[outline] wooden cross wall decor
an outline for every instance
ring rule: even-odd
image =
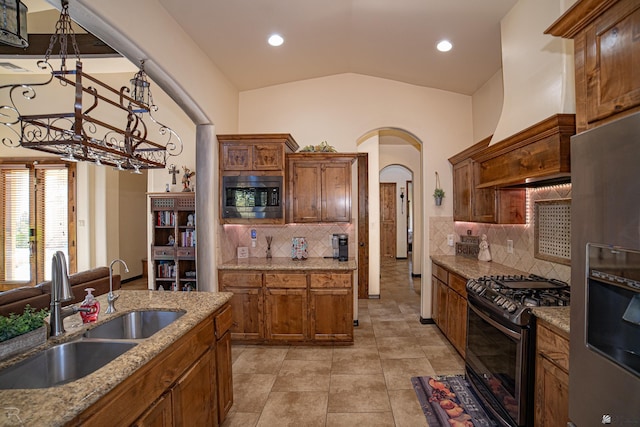
[[[179,170],[178,171],[173,163],[169,168],[168,173],[172,175],[172,185],[176,185],[176,175],[180,173]]]

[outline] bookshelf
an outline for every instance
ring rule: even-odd
[[[191,192],[171,193],[149,193],[152,228],[151,262],[154,273],[150,277],[150,288],[157,290],[161,287],[167,291],[178,291],[197,290],[196,269],[196,229],[195,206],[195,193]]]

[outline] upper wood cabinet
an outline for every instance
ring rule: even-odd
[[[299,223],[320,222],[351,222],[351,165],[355,159],[354,155],[339,153],[296,153],[287,155],[287,192],[288,196],[287,213],[287,222]]]
[[[490,136],[448,160],[453,164],[453,208],[455,221],[515,224],[525,223],[525,212],[526,206],[525,189],[498,189],[494,187],[480,188],[481,180],[481,164],[471,157],[487,149],[490,140]]]
[[[636,0],[579,0],[546,31],[546,34],[574,39],[576,99],[576,131],[580,132],[600,125],[625,115],[640,111],[640,38],[637,33],[640,26],[640,3]]]
[[[298,149],[298,145],[290,134],[237,134],[233,135],[217,135],[220,146],[220,169],[222,175],[242,175],[271,174],[265,172],[275,172],[283,174],[285,166],[285,154],[294,152]]]

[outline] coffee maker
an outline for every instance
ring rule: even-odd
[[[339,234],[338,237],[338,260],[341,261],[348,261],[349,254],[348,253],[348,235],[346,234]]]

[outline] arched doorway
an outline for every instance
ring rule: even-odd
[[[414,210],[413,215],[414,220],[412,233],[413,237],[411,257],[414,261],[412,265],[414,275],[421,275],[423,268],[424,239],[423,224],[423,189],[422,142],[414,135],[406,130],[394,128],[379,128],[370,131],[357,139],[358,152],[368,153],[369,183],[368,188],[370,229],[369,242],[369,296],[375,297],[380,295],[380,233],[379,229],[380,219],[380,171],[387,165],[400,165],[412,171],[413,203]]]

